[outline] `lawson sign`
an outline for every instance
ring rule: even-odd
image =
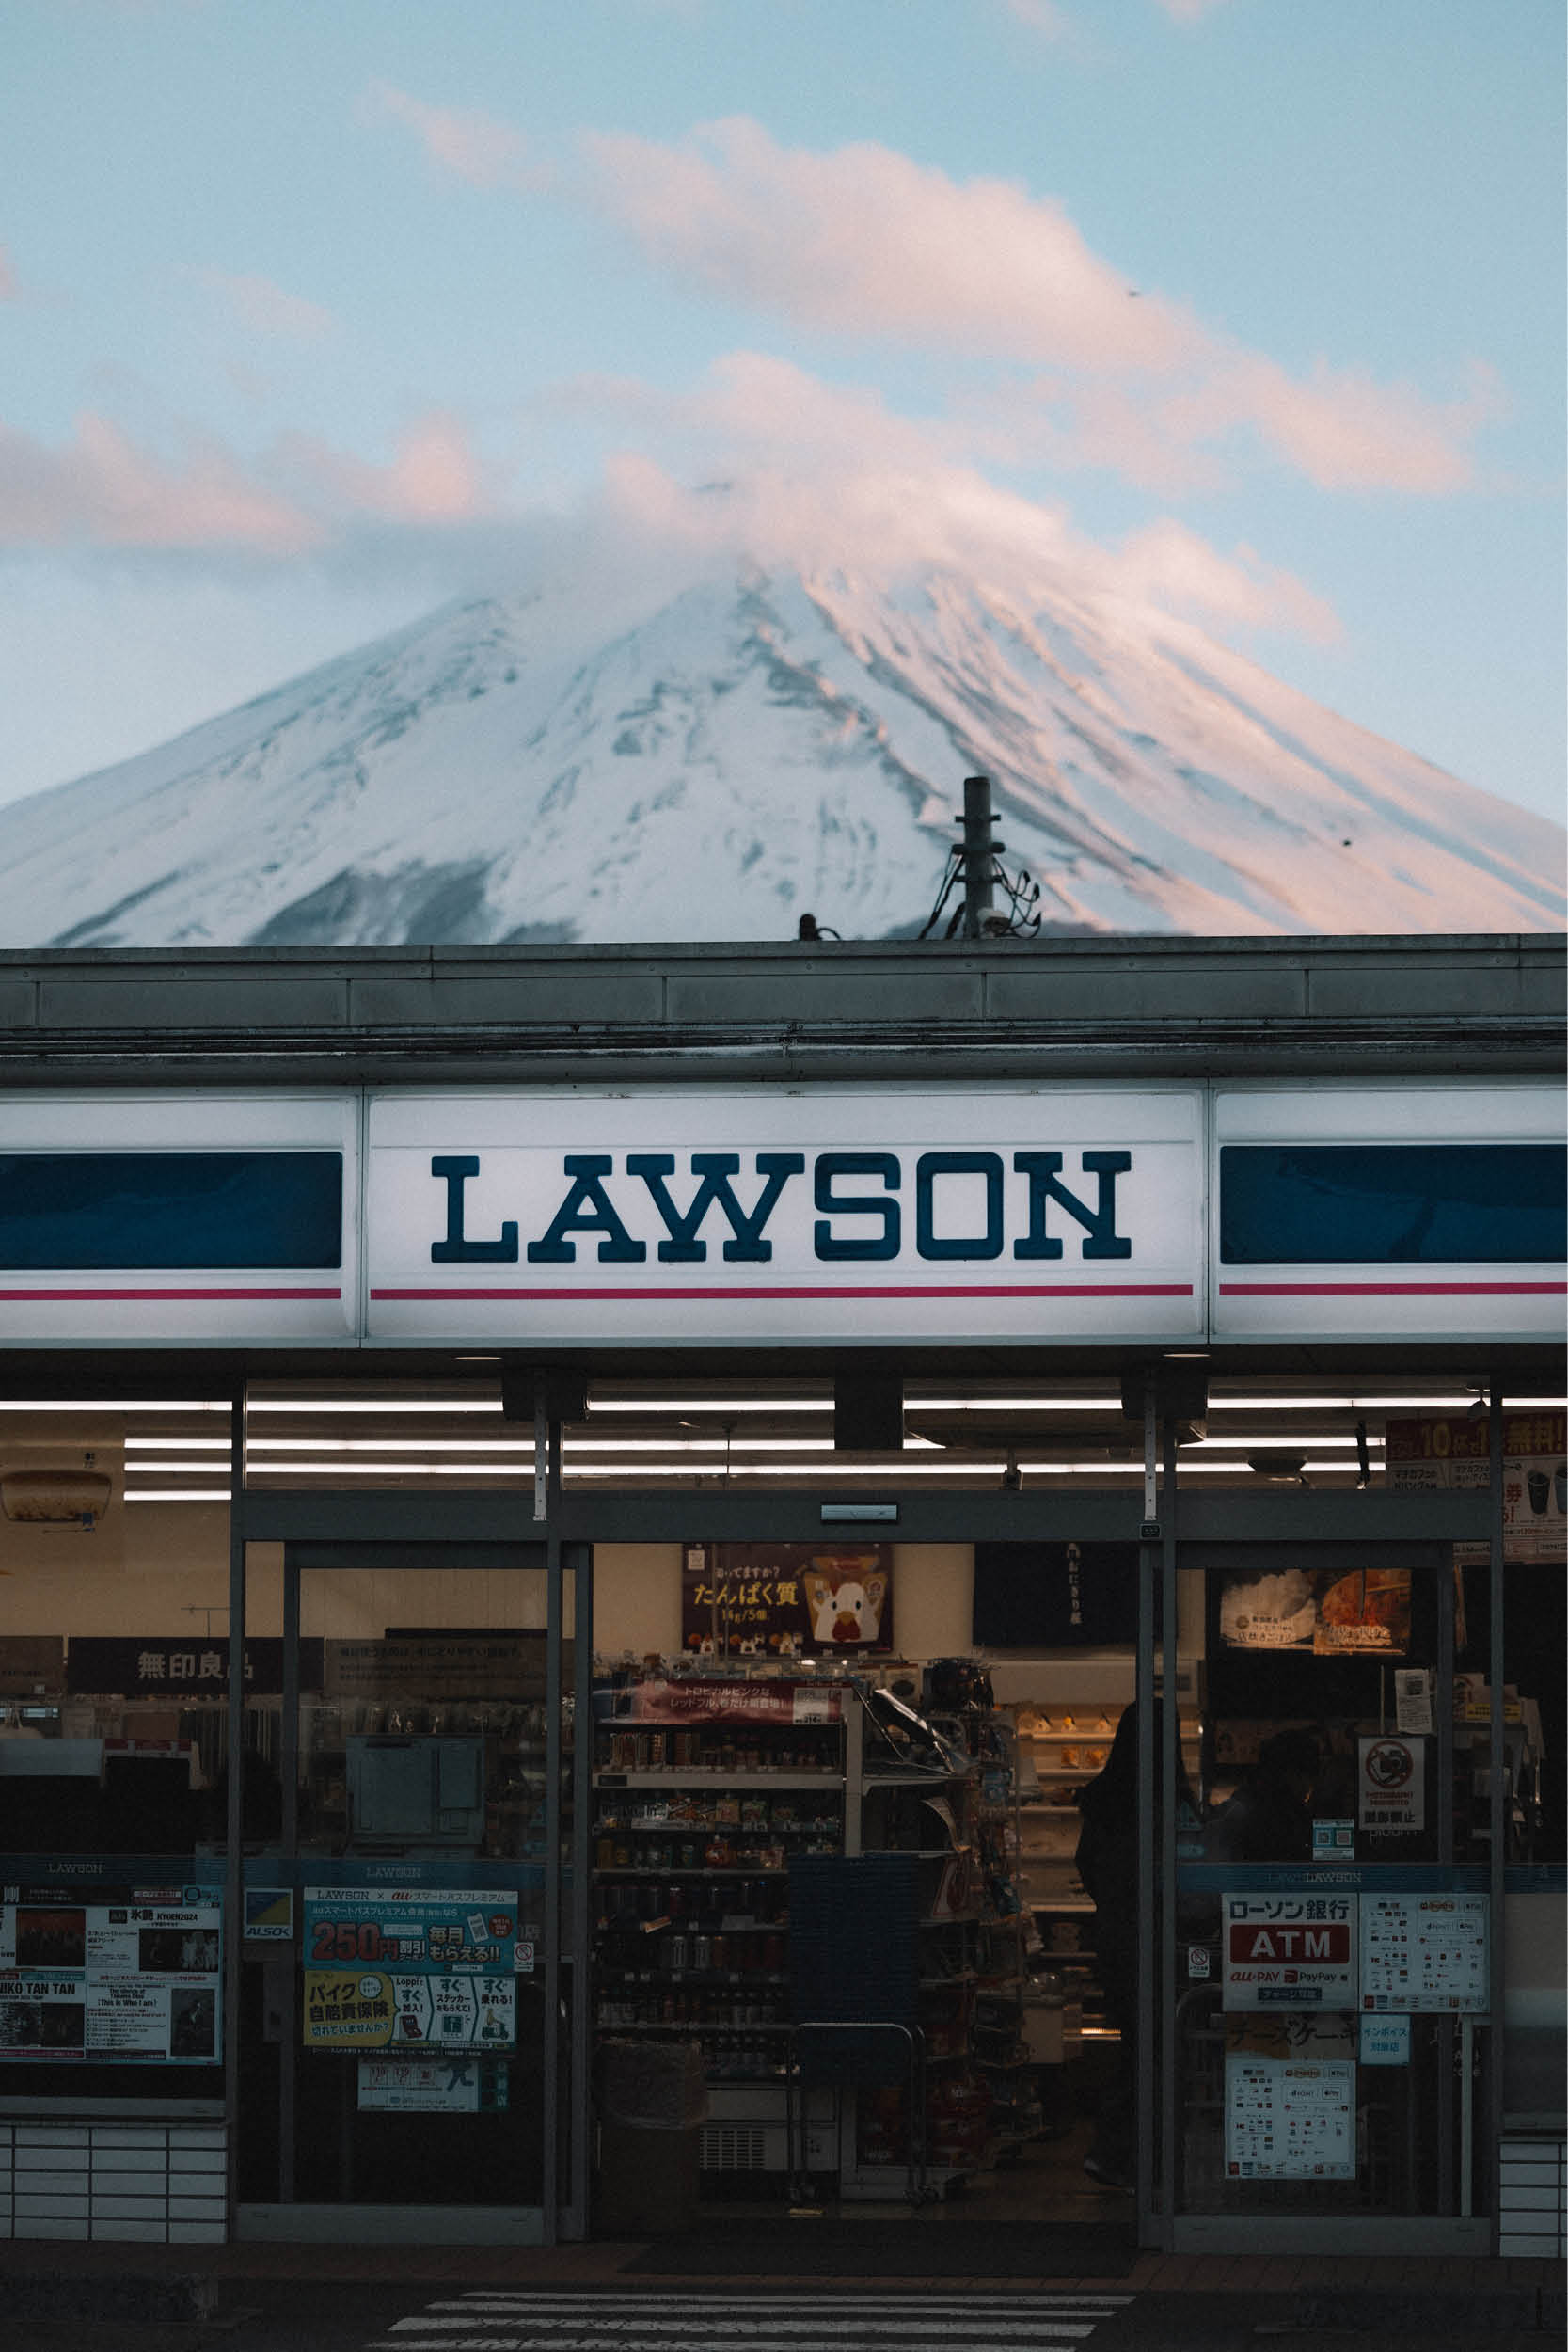
[[[1203,1120],[1198,1089],[859,1093],[827,1089],[606,1096],[372,1097],[367,1134],[367,1330],[372,1341],[523,1337],[547,1343],[752,1344],[787,1342],[1164,1340],[1196,1336],[1204,1314]]]
[[[1533,1084],[1230,1086],[663,1089],[31,1094],[0,1101],[0,1342],[42,1346],[657,1346],[816,1343],[1150,1343],[1538,1337],[1560,1332],[1568,1225],[1559,1091]]]

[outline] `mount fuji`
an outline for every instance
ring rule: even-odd
[[[1215,933],[1508,931],[1562,925],[1562,832],[1336,716],[1190,625],[1055,567],[1028,577],[936,563],[896,572],[732,561],[688,580],[593,591],[564,582],[452,606],[127,762],[0,810],[0,944],[63,946],[703,940],[792,937],[802,910],[850,937],[915,932],[936,895],[965,772],[990,775],[1008,864],[1034,872],[1047,925],[1101,931]]]

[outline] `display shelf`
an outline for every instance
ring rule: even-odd
[[[787,1869],[736,1861],[736,1863],[696,1868],[659,1867],[657,1871],[650,1871],[645,1865],[631,1864],[596,1867],[591,1874],[594,1881],[626,1878],[656,1878],[660,1881],[688,1881],[769,1878],[788,1878]]]
[[[620,1772],[610,1768],[596,1768],[592,1775],[594,1788],[657,1789],[685,1786],[728,1788],[736,1782],[764,1784],[771,1789],[844,1788],[845,1774],[828,1771],[770,1770],[765,1767],[747,1771],[714,1768],[674,1768]]]
[[[717,2035],[785,2037],[795,2031],[790,2024],[723,2024],[691,2021],[631,2021],[613,2023],[601,2020],[597,2029],[610,2035],[676,2034],[697,2040]]]
[[[644,1970],[601,1967],[597,1973],[600,1982],[648,1991],[664,1988],[672,1990],[712,1989],[733,1992],[755,1988],[779,1989],[790,1983],[787,1974],[763,1971],[672,1969],[668,1970]]]
[[[672,1831],[699,1833],[716,1828],[746,1828],[745,1824],[684,1823],[677,1820],[661,1822],[633,1821],[598,1821],[594,1826],[594,1835],[643,1836],[669,1838]],[[824,1836],[834,1824],[814,1823],[767,1824],[768,1840],[791,1836]],[[652,1867],[655,1875],[664,1874],[662,1865]],[[754,1823],[748,1834],[760,1834]],[[836,1841],[832,1851],[838,1851]]]

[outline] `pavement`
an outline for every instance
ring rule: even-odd
[[[436,2337],[458,2352],[460,2344],[544,2346],[555,2341],[544,2322],[570,2312],[575,2344],[614,2344],[633,2352],[627,2312],[675,2313],[658,2340],[667,2352],[706,2343],[722,2309],[752,2319],[721,2329],[723,2341],[766,2352],[779,2328],[803,2352],[824,2342],[849,2352],[863,2334],[829,2306],[865,2313],[867,2338],[883,2345],[1028,2344],[1025,2312],[1044,2313],[1041,2341],[1083,2342],[1083,2352],[1151,2352],[1164,2344],[1196,2352],[1304,2352],[1377,2335],[1380,2352],[1484,2344],[1489,2352],[1531,2352],[1564,2340],[1566,2271],[1562,2261],[1138,2254],[1125,2278],[969,2279],[921,2276],[916,2236],[906,2279],[641,2276],[629,2270],[647,2241],[601,2242],[547,2249],[233,2245],[205,2249],[11,2242],[0,2245],[0,2306],[9,2340],[37,2352],[348,2352],[382,2341],[416,2351],[429,2312]],[[461,2336],[466,2306],[490,2310],[485,2331]],[[1092,2344],[1084,2340],[1072,2305],[1092,2312]],[[927,2313],[925,2325],[894,2324],[895,2312]]]

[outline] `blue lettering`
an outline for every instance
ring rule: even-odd
[[[1093,1210],[1058,1182],[1063,1156],[1060,1152],[1015,1152],[1013,1168],[1028,1177],[1029,1226],[1027,1236],[1014,1243],[1013,1255],[1019,1259],[1061,1259],[1064,1244],[1046,1231],[1048,1202],[1053,1200],[1085,1229],[1087,1237],[1081,1246],[1084,1259],[1126,1259],[1132,1255],[1132,1241],[1117,1232],[1116,1178],[1132,1168],[1132,1154],[1126,1151],[1084,1152],[1081,1156],[1084,1170],[1098,1177],[1098,1201]]]
[[[923,1153],[916,1166],[916,1206],[917,1248],[921,1257],[928,1260],[995,1259],[1002,1254],[1004,1243],[1003,1217],[1003,1167],[999,1154],[984,1152]],[[976,1174],[984,1176],[986,1187],[986,1225],[982,1235],[939,1238],[934,1232],[934,1185],[938,1175]]]
[[[434,1157],[431,1163],[432,1175],[447,1183],[447,1232],[445,1240],[432,1244],[430,1256],[435,1263],[477,1262],[515,1262],[518,1257],[518,1229],[515,1221],[504,1220],[499,1240],[477,1241],[465,1238],[465,1182],[481,1171],[478,1155]]]
[[[599,1232],[602,1236],[597,1253],[600,1263],[642,1263],[647,1257],[646,1246],[630,1235],[603,1188],[603,1179],[612,1171],[613,1162],[609,1155],[565,1155],[563,1170],[573,1181],[571,1189],[542,1239],[528,1244],[527,1256],[530,1263],[576,1263],[576,1245],[563,1237],[570,1232]]]
[[[879,1177],[889,1193],[900,1188],[901,1166],[895,1155],[884,1152],[834,1152],[819,1154],[815,1165],[815,1206],[826,1215],[813,1226],[816,1256],[823,1261],[872,1261],[896,1258],[901,1245],[901,1213],[897,1200],[871,1195],[840,1198],[833,1189],[839,1176]],[[873,1216],[881,1219],[880,1236],[857,1240],[835,1238],[829,1219],[835,1215]]]
[[[664,1181],[674,1169],[675,1160],[668,1154],[629,1154],[626,1161],[627,1173],[640,1176],[647,1185],[671,1237],[657,1246],[660,1263],[705,1262],[708,1248],[697,1236],[710,1205],[718,1202],[731,1226],[733,1238],[722,1244],[725,1262],[767,1262],[772,1257],[772,1245],[761,1236],[788,1178],[804,1170],[803,1155],[793,1153],[760,1153],[754,1156],[757,1173],[768,1180],[752,1212],[743,1210],[728,1180],[739,1171],[739,1155],[721,1153],[691,1154],[691,1171],[702,1181],[685,1216],[676,1209]]]

